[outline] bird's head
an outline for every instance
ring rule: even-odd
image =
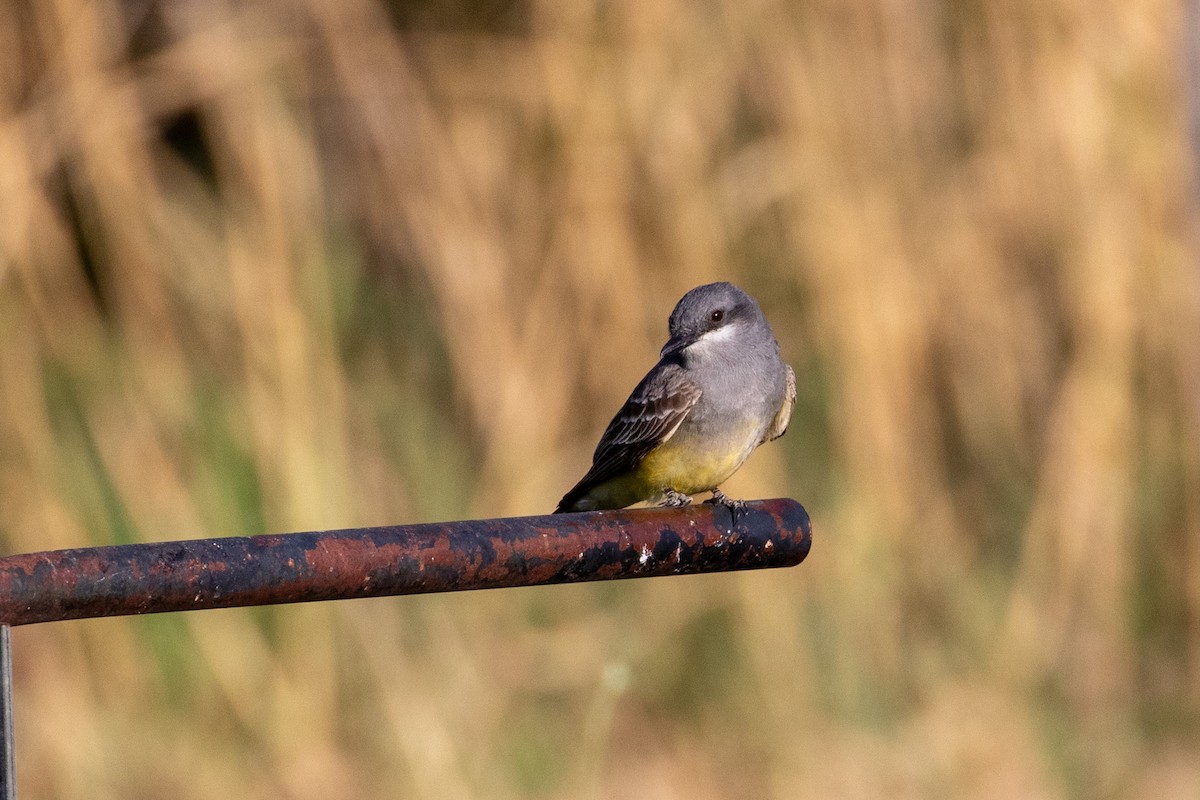
[[[741,332],[757,324],[763,317],[756,300],[727,281],[699,286],[686,293],[676,305],[669,318],[669,339],[660,352],[662,358],[697,347],[708,348],[734,339]]]

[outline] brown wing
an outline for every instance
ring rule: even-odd
[[[671,437],[701,396],[701,391],[685,374],[678,364],[660,362],[638,385],[606,429],[595,450],[592,466],[581,480],[563,498],[558,507],[560,511],[570,507],[592,488],[609,479],[633,469],[651,450]]]
[[[788,427],[796,399],[796,382],[794,372],[790,366],[784,364],[786,372],[786,390],[784,400],[759,444],[777,439],[785,433]]]

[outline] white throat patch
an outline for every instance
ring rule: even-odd
[[[736,322],[704,333],[698,340],[688,347],[689,352],[702,356],[710,351],[715,347],[719,347],[734,338],[741,324]]]

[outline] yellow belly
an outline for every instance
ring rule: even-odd
[[[693,494],[714,489],[727,479],[740,467],[757,443],[756,426],[748,425],[745,430],[722,436],[720,442],[698,442],[694,437],[680,436],[674,437],[647,455],[635,471],[641,481],[656,490],[667,488],[686,494]]]
[[[701,437],[692,432],[682,431],[646,455],[632,471],[622,474],[594,487],[574,505],[574,510],[586,510],[602,508],[622,508],[641,501],[656,501],[668,489],[687,494],[695,494],[715,489],[737,470],[753,450],[761,437],[761,427],[749,422],[740,429],[726,432],[715,441],[712,437]]]

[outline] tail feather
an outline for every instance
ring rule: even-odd
[[[579,510],[575,508],[575,504],[585,495],[591,486],[585,486],[582,481],[565,494],[558,504],[553,513],[570,513]]]

